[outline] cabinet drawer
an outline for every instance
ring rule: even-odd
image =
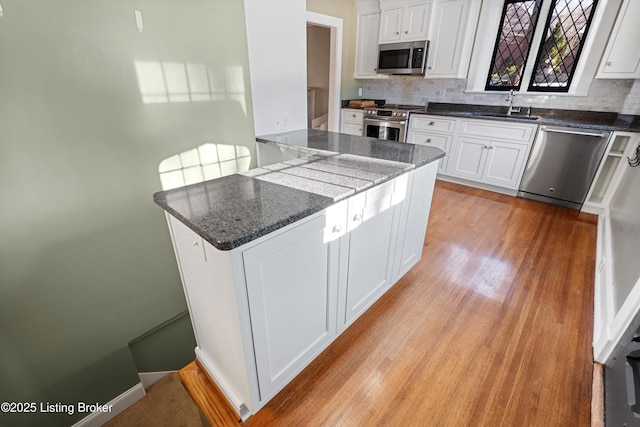
[[[349,122],[360,123],[360,125],[363,121],[364,110],[343,109],[341,113],[342,117],[342,122]]]
[[[435,131],[448,133],[452,133],[455,131],[456,119],[449,119],[438,116],[429,116],[412,114],[410,121],[410,129],[414,130],[431,131]]]
[[[461,120],[460,135],[469,135],[513,141],[530,142],[538,125],[526,124],[518,124],[508,123],[492,120]]]
[[[451,146],[451,142],[453,137],[452,135],[444,135],[432,134],[424,132],[410,132],[408,136],[407,142],[419,145],[433,146],[439,148],[448,153]]]

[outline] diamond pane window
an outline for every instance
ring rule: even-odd
[[[539,14],[539,10],[542,0],[517,1],[506,0],[502,13],[502,23],[499,29],[493,55],[489,74],[486,85],[486,90],[504,90],[519,89],[523,73],[526,63]]]
[[[540,45],[529,87],[529,91],[568,92],[575,69],[583,47],[583,43],[590,25],[597,0],[555,0],[546,23],[544,36]]]

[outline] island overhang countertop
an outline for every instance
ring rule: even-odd
[[[329,207],[338,201],[444,157],[444,152],[437,148],[317,130],[305,129],[256,137],[258,142],[300,152],[300,158],[256,169],[153,194],[154,201],[166,211],[179,220],[205,240],[220,250],[231,250],[276,230]]]

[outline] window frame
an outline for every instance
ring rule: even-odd
[[[575,70],[575,73],[568,92],[553,92],[527,91],[533,68],[532,60],[527,62],[527,66],[524,72],[519,93],[524,95],[567,96],[588,96],[589,90],[594,79],[609,36],[609,25],[613,23],[617,14],[617,8],[610,0],[599,0],[599,6],[593,16],[591,27],[584,43],[584,50]],[[478,25],[471,56],[464,92],[471,94],[475,93],[489,95],[504,96],[505,91],[493,90],[485,90],[487,76],[490,69],[493,50],[495,46],[497,28],[501,25],[501,12],[504,5],[504,0],[484,0],[479,12]],[[551,0],[543,0],[539,20],[545,23],[550,10]],[[532,45],[540,45],[542,38],[541,31],[537,31],[532,41]]]
[[[546,42],[545,37],[553,17],[553,11],[556,5],[559,0],[551,0],[544,26],[542,36],[537,48],[535,59],[532,63],[534,67],[531,71],[528,79],[527,92],[558,93],[569,93],[573,84],[573,80],[576,72],[582,59],[582,54],[591,30],[594,18],[598,10],[599,0],[592,0],[593,4],[591,13],[586,22],[584,34],[582,37],[581,42],[575,56],[575,64],[568,77],[568,84],[564,87],[555,87],[551,86],[533,87],[534,79],[532,78],[535,73],[535,68],[539,61],[544,50],[542,45]],[[543,7],[545,3],[543,0]]]
[[[526,78],[527,64],[528,66],[531,56],[531,46],[534,46],[535,41],[542,12],[545,5],[545,0],[541,0],[538,9],[537,17],[533,25],[533,30],[529,48],[523,62],[522,72],[518,86],[500,86],[490,87],[489,84],[491,80],[492,71],[497,52],[500,46],[501,35],[503,30],[502,28],[506,15],[508,5],[515,3],[521,3],[527,0],[503,0],[503,5],[498,26],[489,64],[486,75],[484,90],[488,92],[499,92],[515,90],[516,91],[520,91],[523,82],[530,80]]]

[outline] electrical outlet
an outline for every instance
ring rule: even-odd
[[[360,96],[360,98],[363,94],[363,90],[361,86],[359,89],[358,87],[358,96]]]

